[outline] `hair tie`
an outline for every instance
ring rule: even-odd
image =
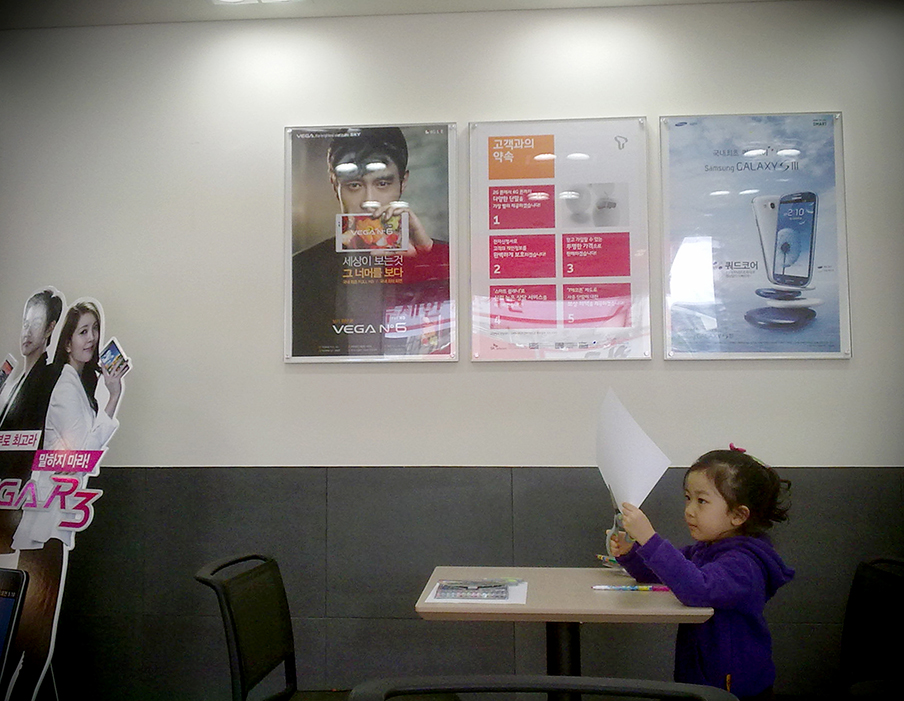
[[[746,449],[737,447],[732,443],[730,443],[729,447],[731,451],[739,452],[740,453],[747,453]]]

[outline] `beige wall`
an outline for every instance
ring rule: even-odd
[[[903,276],[904,251],[903,12],[883,3],[803,1],[246,22],[225,22],[0,32],[0,354],[16,353],[22,303],[35,288],[53,283],[71,300],[89,294],[103,302],[109,327],[134,360],[119,416],[122,422],[105,465],[593,465],[596,411],[606,389],[611,387],[676,464],[686,464],[704,450],[734,441],[778,465],[900,465],[904,453]],[[650,361],[558,363],[476,364],[469,360],[467,225],[467,124],[476,121],[646,115],[650,126],[650,233],[654,301],[662,295],[658,117],[666,115],[840,111],[843,117],[853,356],[850,360],[664,361],[661,304],[653,303],[654,357]],[[431,122],[458,123],[459,361],[455,363],[283,364],[284,178],[283,129],[287,125]]]

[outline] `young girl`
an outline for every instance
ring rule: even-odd
[[[715,450],[702,455],[685,474],[685,519],[695,544],[678,550],[657,533],[644,513],[634,505],[622,503],[623,526],[633,543],[620,534],[611,536],[612,552],[630,575],[641,582],[660,582],[668,586],[684,605],[714,608],[715,615],[703,624],[680,624],[676,644],[675,681],[726,688],[743,700],[771,700],[775,673],[771,650],[771,639],[764,616],[764,606],[780,587],[791,580],[795,572],[784,564],[764,534],[774,523],[786,520],[787,507],[782,505],[782,490],[791,483],[780,479],[774,470],[732,445],[730,450]]]

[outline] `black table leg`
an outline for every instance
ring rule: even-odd
[[[580,624],[576,622],[546,622],[547,656],[547,674],[558,676],[580,676],[581,672],[580,647]],[[547,701],[580,701],[580,694],[570,693],[550,693]]]

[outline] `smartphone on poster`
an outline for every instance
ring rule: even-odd
[[[814,259],[817,210],[817,195],[812,192],[799,192],[782,196],[779,203],[772,275],[776,284],[794,287],[807,287],[812,277]]]
[[[28,583],[28,574],[24,570],[0,568],[0,681],[7,683],[10,677],[10,667],[15,663],[10,654],[12,646],[20,620],[23,603]]]
[[[408,212],[402,212],[386,219],[374,218],[370,213],[341,214],[336,215],[336,229],[335,236],[337,252],[354,252],[393,253],[406,251],[409,243],[409,221]]]
[[[111,372],[123,365],[126,366],[124,373],[130,369],[130,362],[123,352],[117,339],[113,336],[100,353],[100,364],[107,372]]]
[[[764,264],[769,281],[775,284],[773,276],[773,259],[778,219],[778,210],[781,198],[777,196],[757,196],[752,199],[752,207],[761,245],[763,256]]]
[[[11,355],[9,353],[0,366],[0,390],[14,370],[16,365],[16,359]]]

